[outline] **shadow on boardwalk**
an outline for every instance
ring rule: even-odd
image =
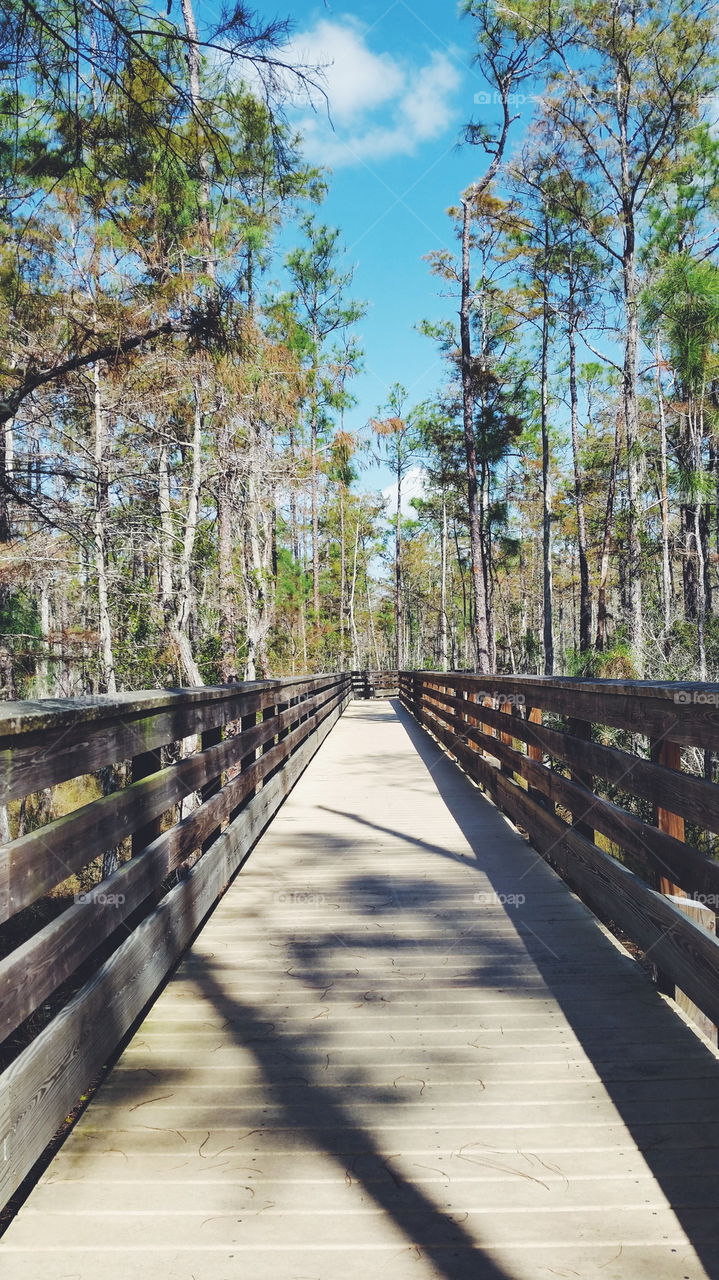
[[[358,1278],[351,1248],[368,1247],[371,1274],[451,1280],[515,1280],[542,1274],[634,1280],[683,1275],[677,1260],[666,1272],[661,1262],[673,1250],[657,1225],[670,1219],[647,1175],[651,1173],[710,1278],[718,1277],[716,1211],[719,1200],[719,1063],[660,997],[639,967],[605,936],[591,916],[403,709],[372,707],[368,721],[400,721],[467,844],[445,847],[456,835],[433,791],[426,829],[419,808],[428,791],[415,755],[384,749],[381,741],[351,740],[349,785],[332,793],[322,773],[300,823],[295,815],[260,870],[257,907],[227,897],[214,955],[211,936],[189,956],[181,979],[201,996],[214,1037],[233,1046],[222,1073],[241,1067],[219,1101],[202,1075],[208,1061],[202,1032],[189,1067],[159,1046],[122,1075],[113,1125],[152,1102],[163,1106],[181,1086],[208,1089],[186,1125],[201,1145],[195,1154],[170,1119],[140,1111],[140,1139],[171,1153],[175,1177],[199,1181],[197,1164],[225,1190],[221,1209],[229,1233],[201,1274],[222,1280],[250,1263],[256,1224],[269,1251],[266,1274],[281,1280]],[[307,1248],[295,1258],[287,1241],[295,1228],[253,1206],[256,1190],[276,1177],[260,1170],[265,1153],[294,1188],[291,1208],[306,1214]],[[124,1162],[120,1136],[100,1125],[69,1159],[94,1204],[105,1205],[84,1162],[93,1147]],[[284,874],[329,887],[319,909],[272,915]],[[613,1257],[624,1188],[640,1212],[639,1254]],[[591,1201],[594,1172],[585,1170],[582,1147],[598,1153],[608,1180],[621,1179],[622,1192],[599,1207]],[[296,998],[300,1015],[275,1027],[265,995],[249,994],[259,975],[276,1004]],[[621,1121],[633,1139],[632,1172],[612,1169]],[[358,799],[354,780],[384,779],[382,808]],[[94,1261],[78,1254],[48,1275],[94,1276]],[[343,1219],[322,1214],[322,1183],[332,1182]],[[508,1080],[513,1091],[506,1122],[494,1120],[494,1085],[501,1100]],[[401,819],[388,780],[417,794]],[[546,1114],[535,1081],[548,1082],[561,1103]],[[323,1177],[299,1178],[297,1164],[311,1163],[317,1153]],[[580,1083],[580,1100],[563,1109],[564,1082]],[[256,1080],[261,1101],[247,1106],[242,1083]],[[188,1280],[200,1264],[186,1259],[171,1274]],[[490,889],[496,901],[487,909],[475,902],[475,888]],[[113,1280],[134,1264],[119,1246]],[[340,1271],[327,1252],[309,1262],[314,1243],[343,1259]],[[580,1208],[569,1194],[572,1177],[580,1190]],[[362,1000],[382,1005],[354,1015]],[[545,1242],[553,1257],[536,1260]],[[318,823],[323,808],[337,820]],[[344,1039],[350,1016],[357,1034]],[[592,1209],[604,1210],[596,1231]],[[494,1180],[494,1208],[485,1197]]]
[[[387,1213],[413,1248],[433,1262],[433,1274],[446,1280],[512,1280],[508,1273],[482,1252],[475,1235],[467,1233],[453,1218],[442,1213],[432,1200],[393,1169],[391,1157],[380,1151],[371,1134],[337,1098],[337,1090],[325,1087],[317,1072],[317,1036],[292,1037],[296,1047],[289,1050],[287,1038],[281,1041],[281,1052],[261,1011],[227,993],[212,972],[210,964],[198,961],[193,977],[201,994],[236,1031],[238,1044],[251,1049],[262,1071],[269,1102],[277,1106],[283,1118],[276,1123],[304,1136],[315,1150],[323,1152],[336,1161],[347,1182],[360,1182],[377,1207]],[[374,1089],[371,1094],[372,1103],[386,1105],[398,1102],[395,1094]],[[300,1083],[294,1097],[288,1097],[288,1079]]]
[[[586,907],[569,894],[562,910],[587,920],[594,933],[593,944],[608,951],[606,972],[582,971],[582,956],[531,927],[534,910],[531,870],[518,881],[516,869],[486,857],[487,809],[493,810],[497,824],[505,820],[397,701],[393,705],[406,731],[497,895],[507,897],[521,892],[527,898],[509,911],[523,944],[578,1039],[709,1276],[719,1277],[716,1223],[719,1210],[719,1061],[705,1043],[686,1025],[652,985],[646,973],[631,957],[622,955],[601,931]],[[623,974],[624,990],[606,982],[610,974]],[[457,804],[458,791],[472,794],[475,805]],[[537,853],[536,867],[546,872],[544,861]],[[472,820],[472,808],[482,823]]]

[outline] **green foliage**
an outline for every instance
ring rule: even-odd
[[[677,369],[686,394],[697,395],[711,381],[717,370],[717,344],[719,340],[719,266],[708,260],[696,260],[685,254],[671,256],[663,266],[661,272],[644,294],[643,307],[645,323],[650,332],[658,330],[667,342],[673,366]]]

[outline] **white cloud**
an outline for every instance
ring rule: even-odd
[[[459,73],[446,53],[434,53],[424,65],[413,65],[385,51],[373,52],[358,24],[347,17],[339,21],[321,20],[313,29],[296,37],[284,52],[288,59],[306,65],[322,65],[332,124],[328,119],[325,101],[318,97],[314,114],[305,116],[300,123],[309,160],[336,167],[364,161],[375,162],[395,156],[413,154],[421,144],[442,136],[451,125],[454,115],[453,98],[460,81]]]
[[[401,68],[389,54],[375,54],[367,46],[360,31],[353,25],[322,20],[310,31],[295,38],[288,47],[289,59],[308,65],[319,65],[322,69],[323,87],[327,93],[333,118],[337,124],[348,124],[359,115],[383,105],[402,91],[405,77]],[[324,101],[319,94],[317,106],[321,109]]]
[[[426,498],[428,484],[427,475],[422,467],[411,467],[403,479],[402,490],[402,516],[416,519],[417,512],[411,504],[412,498]],[[388,515],[396,515],[397,499],[397,486],[396,481],[381,491],[388,504]]]

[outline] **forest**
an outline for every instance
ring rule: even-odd
[[[401,370],[360,430],[347,429],[369,300],[357,295],[352,257],[321,208],[333,175],[306,160],[292,105],[322,96],[323,66],[286,61],[288,24],[239,7],[207,27],[187,0],[157,7],[142,0],[2,0],[0,11],[0,680],[3,698],[61,697],[332,670],[401,667],[663,679],[719,679],[719,53],[713,11],[705,1],[521,0],[508,7],[465,0],[456,33],[484,84],[460,137],[468,177],[464,190],[441,192],[450,249],[426,248],[427,313],[441,295],[446,318],[415,317],[431,363],[440,354],[443,373],[432,395],[414,400]],[[367,470],[378,461],[393,478],[390,500],[369,483]],[[402,485],[419,468],[423,493],[408,506]]]

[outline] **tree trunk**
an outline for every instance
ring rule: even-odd
[[[446,502],[443,495],[442,502],[441,515],[440,550],[440,637],[440,669],[445,672],[448,670],[448,629],[447,606],[447,517]]]
[[[396,471],[397,487],[397,497],[395,543],[395,621],[396,633],[395,654],[397,670],[403,670],[405,665],[404,632],[403,586],[402,579],[402,542],[401,519],[402,481],[402,470],[399,460]]]
[[[111,620],[109,610],[109,597],[107,559],[107,537],[106,530],[109,507],[109,484],[107,460],[107,444],[99,368],[97,363],[92,365],[93,386],[94,458],[95,470],[95,500],[93,516],[93,537],[94,563],[98,596],[98,618],[101,691],[112,695],[117,691]]]
[[[466,463],[468,507],[474,612],[473,631],[476,671],[487,674],[490,670],[490,661],[484,549],[482,536],[476,444],[474,430],[474,398],[471,341],[470,212],[468,202],[463,200],[462,264],[460,326],[463,427]]]
[[[638,366],[639,322],[638,291],[636,265],[636,239],[633,184],[628,139],[629,86],[624,71],[619,70],[616,85],[620,159],[623,238],[622,271],[626,329],[622,383],[627,458],[628,616],[628,631],[637,677],[642,678],[644,670],[642,562],[639,501],[641,481],[641,469],[639,455]]]
[[[706,580],[705,567],[705,534],[702,526],[700,498],[696,492],[693,502],[693,522],[692,531],[696,563],[697,641],[698,677],[700,681],[707,681],[706,630],[707,599],[705,585]],[[691,449],[691,462],[695,488],[699,487],[697,483],[702,471],[701,447],[703,435],[703,424],[700,403],[695,400],[689,413]]]
[[[261,429],[254,423],[249,425],[249,440],[243,544],[247,655],[245,665],[245,679],[266,678],[268,673],[267,641],[274,615],[274,590],[275,582],[272,570],[273,546],[274,494],[267,491],[267,476],[269,469],[263,463]]]
[[[194,656],[189,635],[189,630],[194,608],[194,589],[192,579],[192,559],[195,546],[199,514],[199,499],[202,480],[202,461],[201,457],[203,421],[199,388],[195,388],[192,441],[191,446],[191,472],[188,491],[184,534],[177,572],[177,595],[174,613],[170,625],[170,635],[184,673],[191,687],[203,685],[204,681]]]
[[[173,577],[173,524],[170,494],[169,448],[166,442],[162,440],[158,454],[158,507],[160,519],[159,558],[159,575],[160,597],[164,627],[169,628],[170,617],[174,592]]]
[[[571,432],[578,536],[577,540],[578,550],[580,592],[579,611],[579,648],[581,653],[587,653],[591,648],[591,623],[592,619],[591,598],[587,549],[586,516],[585,511],[583,477],[581,462],[578,423],[578,403],[576,365],[576,343],[575,320],[571,303],[568,329]]]
[[[0,425],[0,543],[10,542],[11,534],[11,513],[10,509],[11,497],[10,487],[14,469],[14,419],[10,418],[4,425]],[[0,590],[5,591],[4,585]]]
[[[345,631],[346,583],[346,562],[344,484],[340,480],[339,487],[340,542],[340,580],[339,603],[339,669],[343,672],[346,668]]]
[[[365,572],[365,586],[369,623],[370,633],[373,646],[376,666],[378,670],[381,668],[381,662],[377,639],[369,587],[369,578]]]
[[[596,647],[599,652],[606,650],[608,631],[607,586],[609,573],[612,527],[617,479],[621,448],[621,433],[618,421],[615,433],[615,444],[608,484],[598,589]]]
[[[220,669],[222,680],[226,682],[237,674],[237,613],[232,531],[234,476],[225,456],[218,478],[217,501],[218,533],[217,537],[218,557],[218,595],[220,646]]]
[[[660,490],[662,563],[661,578],[661,591],[664,643],[666,649],[667,639],[672,623],[671,611],[672,593],[669,535],[669,505],[666,420],[663,391],[661,381],[661,369],[662,359],[660,347],[657,342],[656,361],[656,379],[658,411],[660,434]]]
[[[543,537],[542,541],[543,557],[543,618],[544,674],[551,675],[554,671],[553,596],[552,561],[551,495],[550,453],[548,414],[548,361],[549,339],[549,315],[546,260],[548,227],[545,218],[545,264],[542,285],[542,325],[541,348],[540,403],[542,454],[542,521]]]
[[[200,135],[203,127],[200,76],[200,42],[191,0],[181,0],[181,9],[188,39],[186,49],[191,108],[196,129]],[[199,217],[205,272],[214,283],[216,276],[216,269],[212,251],[212,239],[210,225],[211,171],[207,151],[202,147],[198,158],[200,173],[200,179],[198,191]]]
[[[359,654],[359,645],[356,622],[355,602],[357,578],[357,565],[360,530],[360,511],[358,507],[353,552],[351,580],[348,605],[349,622],[352,650],[351,664],[352,670],[358,670],[360,665]]]
[[[318,474],[317,457],[317,414],[316,405],[313,405],[311,419],[311,543],[312,565],[313,608],[315,628],[319,632],[320,610],[320,569],[319,546]]]
[[[43,649],[36,666],[35,689],[35,696],[41,700],[51,696],[49,685],[49,667],[51,616],[51,610],[49,588],[47,578],[43,577],[39,583],[39,618],[41,638]]]

